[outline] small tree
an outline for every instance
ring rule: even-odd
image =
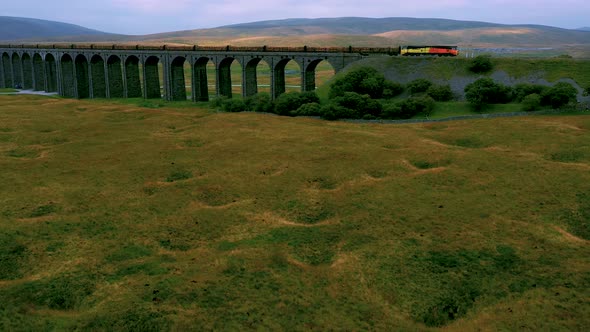
[[[274,108],[273,102],[270,96],[270,94],[266,93],[258,93],[245,99],[246,106],[249,111],[258,112],[272,112]]]
[[[535,111],[539,109],[541,105],[541,96],[538,94],[533,93],[535,94],[530,94],[523,98],[522,103],[521,109],[526,112]]]
[[[578,91],[570,84],[566,82],[559,82],[547,90],[543,93],[541,103],[544,105],[548,105],[555,109],[560,108],[572,101],[576,101]]]
[[[490,78],[481,78],[472,83],[468,84],[465,88],[465,96],[467,100],[476,110],[480,110],[488,104],[499,103],[506,103],[511,101],[512,97],[512,90],[511,88],[495,82]]]
[[[381,111],[381,104],[375,100],[371,99],[370,95],[361,95],[357,93],[353,92],[347,92],[343,95],[335,98],[334,97],[333,102],[342,107],[345,107],[355,112],[353,118],[362,118],[364,115],[369,114],[376,117],[380,115]]]
[[[527,95],[534,94],[542,95],[548,88],[548,87],[544,85],[525,83],[520,83],[515,85],[513,89],[514,95],[514,100],[520,102],[524,99]]]
[[[453,92],[449,84],[445,85],[433,85],[426,90],[426,94],[433,98],[436,101],[449,101],[453,99],[454,97]]]
[[[387,99],[395,97],[399,95],[404,92],[404,87],[403,85],[399,83],[386,80],[384,83],[384,85],[382,97]]]
[[[275,101],[274,113],[281,115],[288,115],[293,116],[296,114],[296,110],[303,105],[308,103],[317,102],[319,103],[319,99],[314,92],[306,92],[302,93],[296,92],[288,92],[280,95]]]
[[[485,73],[491,71],[493,68],[493,64],[491,60],[491,56],[489,55],[479,55],[474,58],[473,58],[469,64],[468,68],[471,72],[476,73]]]
[[[385,79],[384,76],[375,69],[371,67],[361,67],[350,71],[343,76],[335,80],[330,89],[329,98],[334,98],[338,96],[342,96],[345,92],[355,92],[361,94],[367,94],[374,98],[381,98],[383,93]]]
[[[426,79],[420,78],[412,81],[407,84],[407,88],[408,88],[411,94],[425,93],[433,84],[433,83]]]
[[[435,101],[431,97],[426,95],[427,96],[413,96],[400,102],[401,113],[400,115],[404,118],[410,118],[414,116],[419,115],[430,116],[434,110],[435,105]]]
[[[294,112],[296,116],[320,116],[321,106],[319,103],[313,102],[312,103],[308,103],[304,104],[301,106]]]

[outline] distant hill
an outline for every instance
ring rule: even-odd
[[[70,36],[79,36],[84,38],[93,39],[98,37],[113,36],[114,35],[72,24],[38,19],[16,17],[0,16],[0,40],[5,41],[12,41],[32,39],[45,40]]]
[[[499,45],[528,46],[590,45],[590,32],[539,25],[507,25],[486,22],[415,18],[374,18],[344,17],[341,18],[293,19],[255,22],[222,26],[217,28],[181,31],[136,37],[137,40],[197,44],[214,44],[225,43],[235,45],[259,45],[263,42],[270,45],[304,44],[314,46],[314,44],[340,46],[350,45],[367,46],[379,46],[385,44],[403,44],[438,43],[479,46]]]
[[[189,30],[137,36],[109,34],[70,24],[40,20],[9,17],[0,17],[0,40],[10,40],[19,39],[27,41],[134,43],[208,45],[258,46],[262,45],[285,46],[346,46],[351,45],[365,47],[394,46],[408,44],[449,44],[467,47],[548,47],[554,49],[575,49],[579,53],[587,54],[590,49],[590,31],[575,30],[539,25],[509,25],[485,22],[451,20],[447,19],[394,17],[390,18],[373,18],[351,17],[310,19],[300,18],[254,22],[222,26],[217,28]]]
[[[590,31],[590,27],[581,27],[583,28],[579,28],[576,30],[586,31]]]

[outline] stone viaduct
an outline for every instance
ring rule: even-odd
[[[328,61],[337,73],[351,63],[371,54],[392,54],[392,48],[322,48],[300,47],[296,48],[260,47],[200,47],[196,46],[86,45],[0,45],[0,88],[11,88],[19,85],[23,88],[56,93],[62,96],[76,98],[163,98],[170,101],[187,100],[184,64],[190,64],[192,101],[207,101],[209,97],[208,89],[207,64],[212,63],[215,68],[215,95],[232,97],[231,65],[236,61],[242,66],[242,96],[250,96],[258,93],[257,65],[264,60],[270,68],[270,91],[273,98],[285,92],[285,67],[289,61],[295,61],[300,67],[301,91],[313,91],[315,87],[315,70],[320,61]]]

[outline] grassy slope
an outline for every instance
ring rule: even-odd
[[[384,73],[388,78],[396,80],[396,77],[418,74],[428,78],[440,80],[448,80],[458,76],[475,78],[481,75],[469,72],[468,67],[470,59],[460,58],[415,58],[393,57],[377,57],[365,59],[352,65],[359,66],[368,65],[374,67]],[[526,78],[530,76],[543,78],[552,83],[563,78],[570,78],[582,87],[590,86],[590,61],[573,59],[529,59],[507,58],[492,58],[494,65],[494,70],[487,75],[491,75],[495,71],[503,71],[510,77],[514,79]]]
[[[220,114],[182,104],[155,110],[109,101],[84,101],[28,96],[0,96],[0,279],[0,329],[84,328],[97,330],[196,329],[426,329],[423,323],[446,324],[450,330],[497,329],[582,329],[590,324],[590,255],[588,221],[590,182],[590,118],[586,116],[540,117],[467,121],[419,125],[354,124],[248,113]]]

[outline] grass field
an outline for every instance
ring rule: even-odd
[[[18,90],[10,88],[0,88],[0,93],[10,93],[17,92]]]
[[[590,116],[541,116],[408,125],[333,122],[251,113],[215,113],[202,104],[178,103],[155,109],[115,101],[97,100],[83,101],[41,96],[0,96],[0,313],[0,330],[286,330],[427,330],[442,327],[446,330],[581,330],[590,325]]]

